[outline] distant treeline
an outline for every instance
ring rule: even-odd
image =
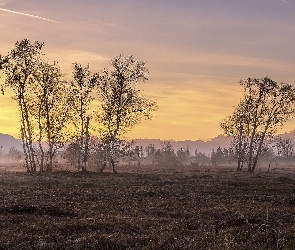
[[[194,169],[199,169],[205,167],[215,168],[218,167],[237,167],[237,158],[239,157],[232,148],[222,148],[212,149],[211,156],[198,151],[198,149],[193,150],[188,147],[175,150],[170,141],[163,141],[160,148],[156,148],[152,143],[145,147],[138,145],[133,141],[120,140],[116,142],[115,153],[116,165],[126,167],[124,166],[140,169],[141,166],[148,166],[154,168],[172,168],[177,169],[185,166],[189,166]],[[279,165],[290,165],[295,163],[294,145],[291,139],[287,138],[276,137],[272,143],[272,147],[265,151],[261,157],[261,163],[268,167],[275,167]],[[103,170],[107,169],[112,170],[111,161],[109,151],[109,145],[97,137],[90,137],[89,141],[88,158],[87,166],[90,171],[102,171],[102,167],[106,162],[110,164],[105,165]],[[79,164],[79,144],[76,140],[66,144],[56,152],[53,160],[55,168],[58,169],[77,171],[81,170]],[[0,148],[0,162],[5,163],[5,162],[19,164],[23,164],[25,160],[24,154],[13,147],[5,154]],[[247,164],[245,156],[245,162],[242,162],[242,167]]]

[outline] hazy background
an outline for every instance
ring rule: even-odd
[[[141,60],[147,61],[147,65],[150,71],[149,81],[142,86],[147,97],[157,99],[159,106],[156,119],[139,124],[130,134],[128,138],[153,138],[183,140],[207,139],[212,138],[221,133],[217,123],[227,115],[230,115],[241,96],[241,89],[237,83],[242,78],[270,76],[274,80],[295,84],[295,0],[164,0],[160,1],[152,0],[86,0],[82,1],[74,0],[47,1],[43,0],[0,0],[0,53],[5,55],[17,40],[26,38],[32,41],[37,40],[45,42],[44,52],[50,61],[56,60],[70,77],[72,63],[76,61],[83,64],[89,63],[92,71],[98,71],[109,66],[110,59],[121,52],[128,54],[134,54]],[[18,117],[12,101],[7,97],[0,96],[0,133],[18,135]],[[294,130],[295,120],[287,124],[282,132]]]

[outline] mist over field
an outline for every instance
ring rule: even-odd
[[[295,0],[289,0],[204,0],[167,1],[129,0],[121,1],[105,0],[69,1],[0,0],[0,217],[0,249],[110,249],[114,250],[141,249],[145,250],[180,249],[221,250],[239,249],[262,250],[295,249],[295,69],[294,31],[295,17]]]

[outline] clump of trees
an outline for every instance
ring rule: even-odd
[[[110,155],[113,172],[116,172],[115,163],[115,145],[120,137],[132,128],[134,125],[139,123],[144,118],[151,119],[153,112],[157,106],[155,101],[150,100],[142,96],[142,92],[137,88],[137,84],[147,80],[148,71],[145,62],[136,60],[136,58],[132,55],[125,57],[121,54],[113,59],[111,63],[113,70],[104,69],[100,75],[97,87],[98,96],[101,103],[99,109],[96,113],[96,117],[98,122],[103,125],[100,129],[100,132],[104,139],[104,140],[109,142]]]
[[[223,149],[219,146],[215,151],[214,147],[211,153],[211,157],[210,158],[212,166],[216,166],[224,164],[231,165],[235,157],[234,152],[232,148],[223,148]]]
[[[6,152],[3,151],[3,148],[1,144],[0,147],[0,163],[15,162],[19,162],[21,161],[23,157],[23,153],[16,148],[14,147],[8,148],[10,149]]]
[[[175,150],[171,142],[172,141],[162,141],[160,148],[156,148],[154,144],[149,144],[145,149],[145,163],[152,164],[158,167],[172,167],[191,166],[196,167],[201,166],[205,166],[210,165],[210,159],[207,155],[196,150],[194,156],[191,152],[188,146],[185,148],[180,148],[177,150]]]
[[[175,153],[174,149],[170,141],[163,141],[162,144],[162,148],[156,151],[154,159],[157,166],[162,166],[166,167],[171,166],[175,166],[179,165],[179,159]]]
[[[294,154],[294,142],[289,138],[276,137],[274,143],[275,141],[275,148],[276,146],[278,156],[279,156],[288,161]]]
[[[197,148],[195,151],[194,161],[190,164],[197,167],[203,166],[201,167],[208,166],[212,163],[211,157],[210,159],[210,156],[209,156],[204,153],[200,152],[198,152]]]
[[[237,171],[241,170],[244,162],[247,162],[249,172],[255,171],[260,156],[268,150],[271,140],[281,126],[294,115],[295,90],[290,84],[284,83],[278,83],[272,80],[268,77],[262,78],[250,78],[240,81],[241,86],[244,88],[244,93],[242,99],[236,107],[232,115],[224,119],[220,124],[225,134],[231,138],[232,147],[234,150],[237,157],[238,164]]]
[[[24,41],[17,42],[11,51],[2,61],[2,68],[5,72],[5,81],[3,86],[2,84],[2,91],[3,93],[6,87],[13,91],[14,98],[18,105],[21,124],[20,129],[23,145],[23,149],[25,156],[27,171],[35,172],[37,167],[36,164],[36,157],[35,150],[33,146],[33,135],[32,112],[30,112],[30,93],[38,79],[41,71],[39,67],[41,63],[41,51],[43,44],[39,42],[32,44],[27,40],[22,40]]]
[[[259,158],[259,164],[266,165],[266,163],[270,169],[270,166],[276,166],[281,163],[285,164],[286,163],[293,165],[295,161],[294,152],[294,143],[292,139],[279,136],[275,136],[267,141],[267,148],[261,154]],[[227,166],[231,166],[236,163],[240,156],[238,152],[231,147],[227,149],[227,148],[222,149],[221,147],[218,147],[217,150],[213,149],[211,154],[210,161],[212,166],[221,166],[219,165]],[[246,153],[241,161],[240,169],[237,170],[242,171],[244,164],[247,164],[247,155]]]
[[[110,159],[113,171],[116,172],[115,159],[116,150],[120,140],[133,126],[139,123],[144,119],[151,119],[157,107],[156,102],[145,98],[137,87],[138,83],[147,81],[148,72],[145,62],[137,60],[133,55],[124,57],[123,53],[111,60],[112,70],[105,69],[100,72],[90,73],[89,65],[83,66],[77,63],[73,64],[72,80],[67,79],[56,62],[52,63],[47,62],[43,57],[42,49],[44,44],[37,41],[32,43],[27,39],[15,43],[13,49],[5,56],[0,56],[0,69],[3,76],[1,87],[1,93],[11,92],[18,106],[20,121],[20,133],[22,141],[26,167],[28,172],[49,171],[53,170],[53,161],[58,149],[68,146],[65,155],[75,154],[75,164],[79,170],[87,171],[89,152],[97,149],[90,148],[91,131],[98,131],[100,138],[99,153],[103,152],[104,163],[105,167],[107,159]],[[94,101],[99,104],[93,105]]]

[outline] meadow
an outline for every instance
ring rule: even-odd
[[[132,171],[122,171],[118,174],[90,172],[86,173],[63,171],[48,173],[27,174],[23,172],[0,170],[0,191],[2,201],[0,207],[0,249],[196,249],[295,249],[295,177],[293,168],[259,169],[255,173],[237,172],[232,168],[180,169],[151,169],[146,167]]]

